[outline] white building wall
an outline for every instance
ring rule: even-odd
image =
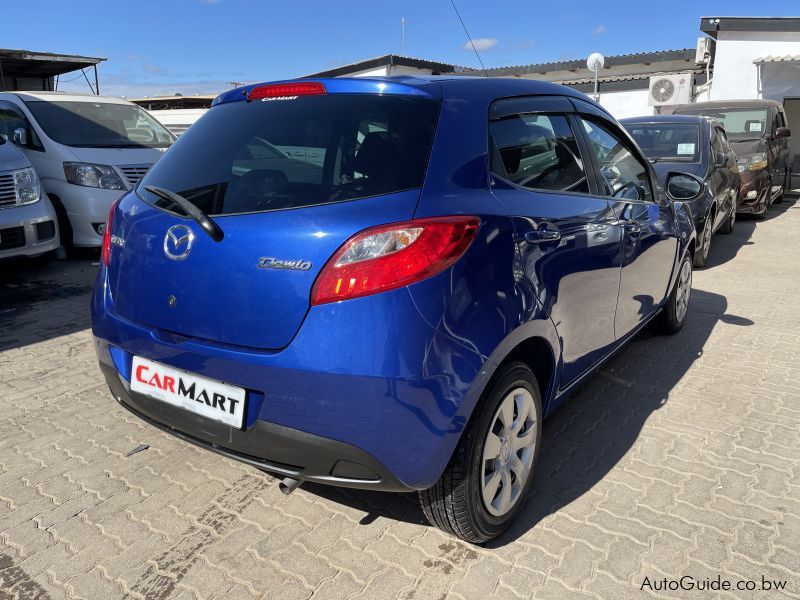
[[[387,66],[377,68],[353,73],[345,76],[350,77],[368,77],[392,75],[431,75],[433,70],[427,69],[423,69],[398,65]]]
[[[345,76],[349,77],[366,77],[383,76],[387,75],[387,66],[383,66],[381,67],[352,73]]]
[[[800,55],[800,32],[735,32],[723,31],[718,33],[711,96],[711,100],[744,99],[754,99],[760,97],[758,82],[758,69],[754,60],[770,55]]]
[[[654,115],[654,108],[648,105],[648,89],[636,90],[602,93],[600,94],[599,103],[617,119],[642,116]]]

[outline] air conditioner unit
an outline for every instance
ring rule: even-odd
[[[708,37],[698,37],[697,39],[695,63],[699,65],[705,65],[710,61],[713,52],[714,40]]]
[[[649,85],[648,104],[651,106],[669,106],[689,103],[691,98],[692,84],[692,74],[688,73],[681,74],[657,75],[649,77]]]

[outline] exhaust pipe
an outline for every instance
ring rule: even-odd
[[[285,495],[289,495],[302,484],[301,480],[286,477],[278,483],[281,492]]]

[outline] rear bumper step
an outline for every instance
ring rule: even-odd
[[[112,366],[100,362],[100,368],[115,399],[126,409],[149,424],[188,442],[278,476],[342,487],[398,492],[415,491],[397,479],[389,470],[370,454],[349,444],[273,423],[260,420],[245,430],[238,430],[195,414],[131,391],[129,385]]]

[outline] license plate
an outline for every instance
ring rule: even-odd
[[[132,365],[131,390],[239,429],[243,427],[245,402],[245,389],[176,369],[139,357],[134,357]]]

